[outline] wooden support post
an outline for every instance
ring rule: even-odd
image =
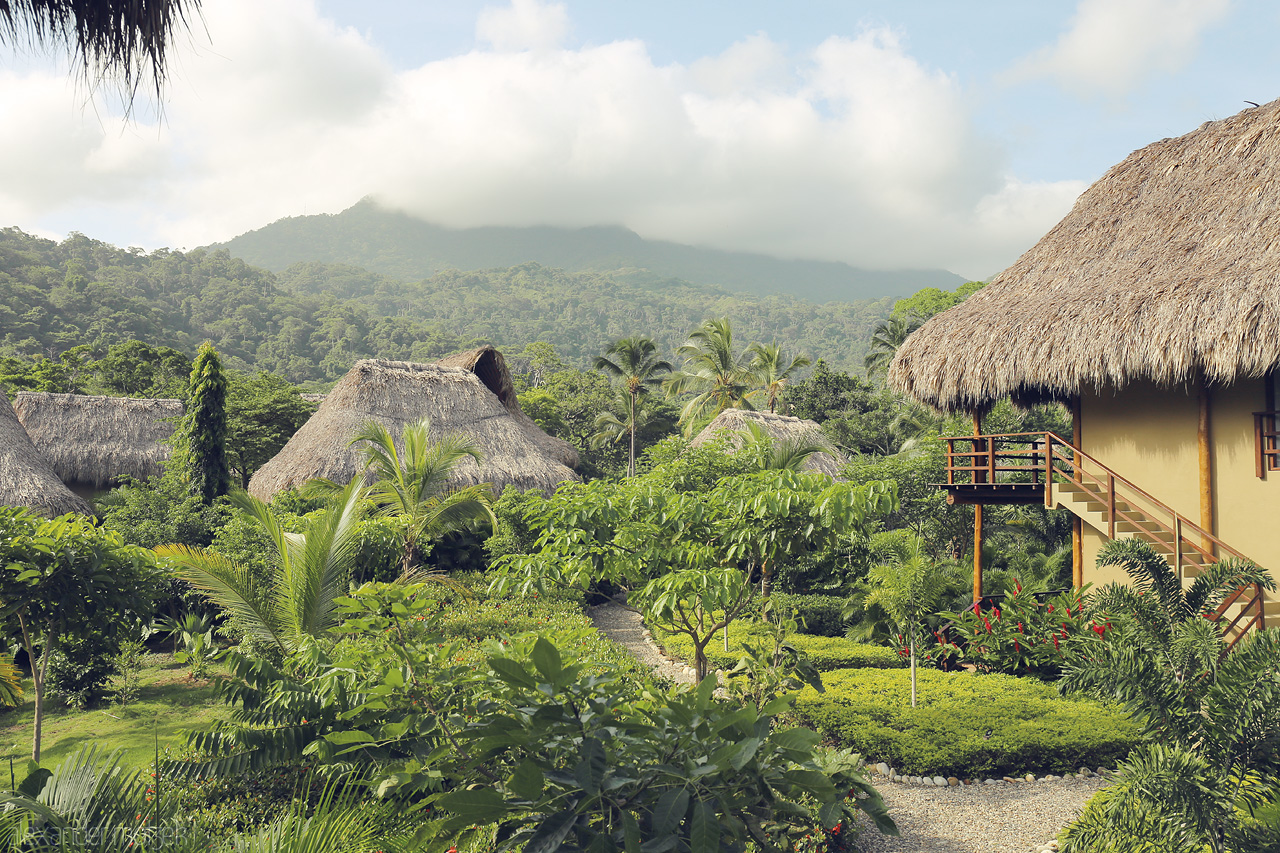
[[[1073,519],[1072,534],[1072,586],[1079,589],[1084,583],[1083,532],[1083,520],[1076,515]],[[1082,432],[1081,399],[1078,395],[1071,399],[1072,433],[1072,445],[1078,451],[1083,450]],[[1076,451],[1073,455],[1073,466],[1074,480],[1081,483],[1080,467],[1082,463],[1080,453]]]
[[[982,556],[983,534],[983,505],[980,503],[975,505],[974,530],[974,587],[973,592],[975,604],[982,599]],[[975,438],[982,434],[981,419],[981,412],[975,411],[973,417],[974,434]],[[978,440],[975,440],[975,449],[977,449]]]
[[[1199,464],[1200,526],[1206,534],[1216,534],[1213,489],[1213,474],[1211,422],[1211,394],[1206,381],[1202,378],[1199,385],[1198,404],[1199,411],[1197,437]],[[1214,554],[1214,545],[1208,537],[1202,537],[1202,546],[1210,555]]]

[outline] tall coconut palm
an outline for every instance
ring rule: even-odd
[[[600,412],[593,423],[597,431],[590,437],[590,445],[594,450],[630,437],[631,447],[628,470],[628,476],[635,476],[635,447],[636,435],[650,426],[669,431],[672,425],[669,417],[664,413],[655,411],[651,400],[643,396],[633,401],[624,389],[614,404],[614,409]]]
[[[624,425],[629,438],[628,477],[635,477],[636,431],[639,425],[637,408],[641,396],[661,383],[663,374],[669,374],[673,369],[669,362],[657,358],[655,341],[647,337],[639,336],[619,339],[609,346],[604,355],[596,357],[594,367],[619,379],[629,398],[628,409],[628,418]],[[597,428],[602,426],[598,417]],[[615,415],[614,420],[620,422]]]
[[[401,566],[403,578],[412,577],[420,562],[420,542],[437,540],[448,533],[464,529],[478,521],[496,522],[492,509],[493,493],[488,483],[449,489],[448,481],[453,469],[466,458],[481,462],[482,454],[470,440],[458,434],[448,434],[433,442],[429,418],[404,426],[399,447],[388,429],[378,422],[366,422],[349,444],[362,444],[361,450],[375,478],[366,495],[378,508],[380,515],[400,518],[404,524]]]
[[[684,405],[680,419],[687,434],[692,431],[694,424],[709,414],[713,416],[729,408],[754,409],[747,395],[755,382],[748,352],[734,354],[732,332],[728,319],[708,319],[689,334],[688,341],[677,350],[677,354],[685,359],[684,368],[672,374],[666,386],[671,394],[693,393],[694,397]]]
[[[119,75],[124,89],[131,96],[145,77],[152,80],[158,94],[166,75],[167,50],[178,32],[186,29],[199,12],[201,0],[5,0],[0,0],[0,44],[53,48],[70,47],[74,64],[86,78],[102,78],[112,74]]]
[[[338,492],[326,510],[312,519],[302,534],[286,533],[267,505],[243,491],[231,494],[232,503],[267,533],[272,549],[273,574],[264,583],[248,568],[210,550],[174,544],[155,549],[158,556],[172,560],[178,567],[178,575],[216,604],[228,611],[247,632],[287,654],[308,638],[319,638],[337,623],[333,599],[348,592],[363,490],[356,480]]]
[[[757,343],[752,345],[747,349],[751,356],[750,369],[756,381],[761,387],[752,392],[750,396],[762,396],[768,401],[768,411],[774,412],[779,397],[785,385],[798,370],[809,365],[811,360],[804,356],[797,356],[787,363],[778,344],[761,345]]]
[[[878,322],[874,328],[868,353],[864,360],[864,367],[869,377],[885,372],[900,346],[904,343],[908,336],[922,324],[917,320],[910,320],[901,316],[893,316]]]

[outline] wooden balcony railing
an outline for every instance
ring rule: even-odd
[[[1277,423],[1280,413],[1275,411],[1253,412],[1256,456],[1256,476],[1265,480],[1267,472],[1280,470],[1280,433],[1277,429]]]
[[[1028,495],[1050,507],[1055,505],[1055,488],[1068,490],[1085,503],[1089,510],[1076,508],[1073,501],[1063,501],[1090,523],[1101,522],[1109,539],[1126,533],[1142,539],[1167,556],[1181,580],[1193,575],[1225,555],[1247,560],[1246,556],[1053,432],[946,437],[947,451],[947,488],[951,498],[976,502],[1000,503],[1003,495],[1011,502],[1027,502]],[[1218,609],[1214,620],[1221,620],[1237,603],[1241,608],[1223,629],[1232,645],[1249,630],[1265,626],[1263,589],[1256,584],[1235,590]]]

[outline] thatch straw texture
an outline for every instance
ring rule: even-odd
[[[927,322],[901,345],[888,373],[891,384],[925,404],[947,411],[982,409],[1005,395],[1019,402],[1067,398],[1085,388],[1120,388],[1140,379],[1168,386],[1203,376],[1218,384],[1262,375],[1280,364],[1280,101],[1273,101],[1174,139],[1166,139],[1136,151],[1084,192],[1066,218],[984,289]]]
[[[443,366],[460,367],[470,371],[494,394],[535,444],[545,453],[570,468],[576,468],[579,463],[579,456],[575,448],[567,442],[547,434],[521,410],[509,370],[501,353],[493,347],[487,346],[439,360],[436,364]]]
[[[25,507],[50,517],[72,512],[91,515],[92,511],[87,502],[70,491],[58,477],[46,459],[38,453],[19,421],[6,395],[0,392],[0,504]]]
[[[731,447],[740,448],[745,440],[745,433],[749,423],[756,423],[769,435],[776,440],[801,440],[830,447],[818,424],[814,421],[767,412],[738,409],[727,409],[718,415],[690,442],[691,446],[697,447],[722,434],[727,437]],[[845,461],[835,449],[810,456],[803,464],[802,468],[835,477]]]
[[[130,398],[35,392],[19,392],[13,401],[16,414],[38,452],[44,456],[64,483],[99,489],[108,488],[122,475],[139,479],[161,474],[171,451],[167,442],[184,410],[180,400]]]
[[[499,493],[508,484],[524,489],[535,488],[549,494],[559,483],[577,479],[573,471],[543,450],[476,374],[464,368],[382,360],[359,360],[326,397],[318,410],[276,456],[251,477],[249,492],[266,501],[280,491],[300,486],[311,478],[322,477],[345,483],[364,469],[360,450],[347,446],[361,425],[370,420],[383,424],[397,437],[405,425],[429,416],[434,435],[460,431],[479,446],[485,459],[478,465],[468,458],[457,466],[453,486],[490,482]]]

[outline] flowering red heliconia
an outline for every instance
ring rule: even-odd
[[[1059,649],[1059,639],[1057,635],[1053,635],[1052,639],[1056,650]]]
[[[1020,634],[1024,633],[1023,632],[1023,623],[1018,621],[1017,625],[1017,629]]]
[[[1019,643],[1015,638],[1014,642],[1015,652],[1020,652],[1021,648]]]
[[[1001,617],[1001,610],[998,608],[993,608],[993,612],[997,620],[1000,621]]]
[[[1093,625],[1092,628],[1099,636],[1103,636],[1106,629],[1106,625]]]
[[[1054,605],[1050,604],[1048,605],[1047,606],[1047,612],[1049,613],[1053,613],[1055,609]]]
[[[990,633],[992,630],[989,620],[984,615],[983,620],[984,624],[988,633]]]

